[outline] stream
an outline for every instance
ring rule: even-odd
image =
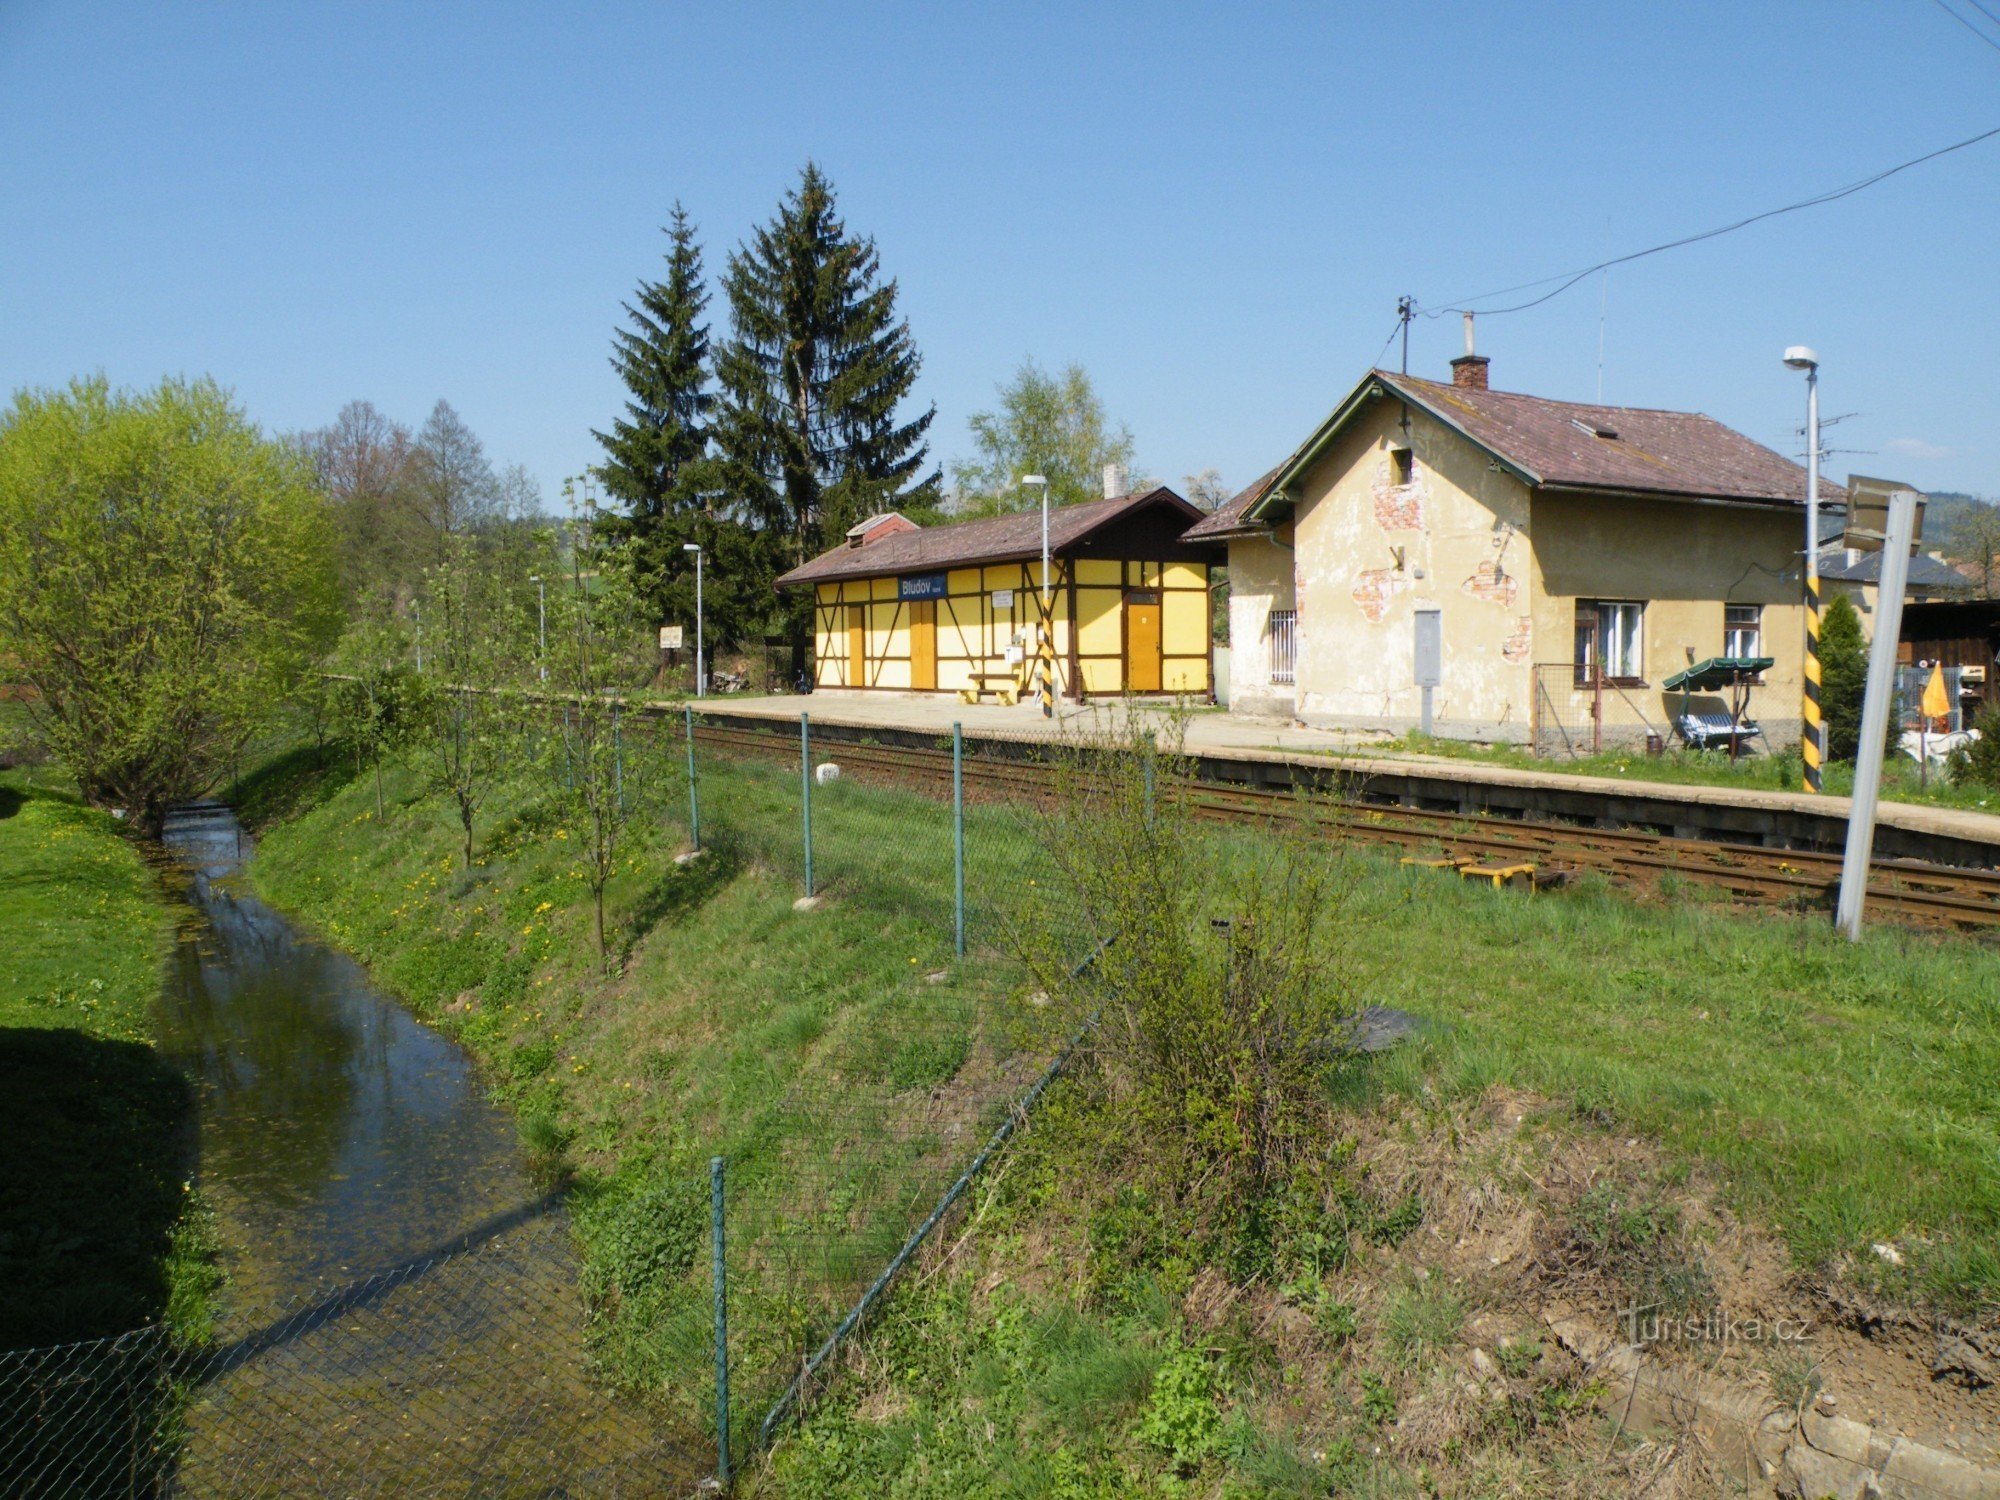
[[[375,989],[357,961],[303,934],[239,879],[251,845],[228,808],[200,805],[171,813],[162,838],[192,912],[159,1002],[162,1046],[193,1078],[199,1103],[199,1181],[224,1245],[218,1369],[191,1413],[177,1490],[194,1494],[681,1494],[692,1463],[633,1404],[615,1399],[590,1379],[575,1256],[560,1205],[529,1176],[509,1114],[489,1100],[469,1056]]]

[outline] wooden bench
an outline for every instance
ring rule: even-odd
[[[983,695],[992,694],[1003,706],[1015,706],[1020,698],[1020,683],[1013,674],[987,674],[971,673],[971,686],[959,690],[958,695],[963,703],[970,705],[978,703]]]

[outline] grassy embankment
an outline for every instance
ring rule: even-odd
[[[1412,735],[1365,747],[1358,753],[1426,756],[1468,760],[1530,771],[1672,784],[1727,787],[1763,791],[1799,792],[1802,788],[1801,760],[1795,749],[1777,755],[1749,754],[1732,763],[1726,752],[1676,749],[1658,757],[1622,751],[1575,757],[1533,756],[1520,747],[1478,745],[1447,739]],[[1943,767],[1933,766],[1926,779],[1910,758],[1896,754],[1885,761],[1882,795],[1890,800],[2000,813],[2000,787],[1974,782],[1953,783]],[[1834,761],[1825,768],[1825,793],[1845,797],[1852,793],[1854,770],[1852,762]]]
[[[1019,984],[998,960],[947,969],[947,813],[921,795],[844,783],[818,799],[819,875],[836,899],[810,918],[793,914],[796,772],[737,763],[703,768],[710,861],[678,871],[664,859],[683,835],[671,816],[639,847],[611,893],[628,965],[613,979],[598,971],[571,843],[519,787],[493,801],[474,872],[455,870],[451,827],[398,775],[387,828],[376,823],[366,788],[329,786],[266,839],[254,868],[266,892],[357,952],[422,1012],[473,1046],[522,1112],[525,1134],[579,1175],[579,1234],[607,1311],[600,1348],[614,1370],[700,1408],[706,1287],[700,1243],[702,1163],[720,1150],[746,1191],[755,1268],[739,1352],[796,1345],[860,1284],[1037,1059],[1011,1053]],[[1655,1142],[1672,1173],[1703,1172],[1726,1205],[1781,1234],[1793,1267],[1811,1278],[1865,1272],[1877,1290],[1983,1317],[2000,1304],[2000,1131],[1987,1104],[2000,1077],[2000,953],[1965,941],[1882,929],[1850,948],[1812,918],[1741,915],[1701,904],[1635,901],[1599,888],[1527,899],[1361,854],[1346,917],[1364,935],[1364,997],[1435,1021],[1435,1034],[1370,1066],[1363,1095],[1449,1111],[1501,1087],[1535,1092],[1590,1129]],[[1028,1277],[1026,1267],[1097,1265],[1107,1243],[1142,1241],[1159,1227],[1064,1153],[1061,1099],[982,1208],[978,1246],[904,1291],[859,1379],[865,1419],[835,1400],[779,1458],[778,1477],[801,1492],[889,1493],[899,1471],[922,1493],[1012,1471],[1019,1487],[1108,1494],[1165,1483],[1175,1469],[1251,1484],[1326,1474],[1293,1432],[1216,1425],[1287,1368],[1270,1351],[1195,1348],[1184,1301],[1203,1268],[1129,1257],[1119,1272]],[[1015,814],[975,808],[971,891],[1018,891],[1037,867]],[[1421,1283],[1388,1300],[1374,1334],[1418,1363],[1451,1299]],[[1352,1447],[1397,1403],[1396,1374],[1355,1372],[1357,1413],[1336,1438]],[[742,1416],[754,1418],[772,1382],[753,1366]],[[1555,1408],[1582,1396],[1553,1381],[1528,1398]],[[1901,1246],[1900,1269],[1867,1253],[1875,1241]],[[1365,1213],[1340,1234],[1372,1235]]]
[[[151,1010],[174,933],[175,913],[139,855],[110,817],[79,806],[52,770],[19,768],[0,773],[0,1093],[10,1109],[7,1146],[0,1167],[0,1348],[101,1337],[164,1318],[186,1337],[204,1335],[211,1282],[208,1220],[188,1191],[192,1096],[185,1079],[154,1050]]]

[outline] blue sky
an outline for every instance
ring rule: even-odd
[[[714,271],[812,156],[832,174],[851,224],[875,236],[925,359],[920,399],[937,404],[935,455],[963,453],[967,418],[1024,357],[1085,364],[1148,471],[1170,479],[1213,466],[1239,485],[1281,458],[1384,350],[1399,293],[1430,306],[1589,263],[1826,189],[2000,123],[2000,59],[1929,0],[1742,0],[1726,5],[672,5],[92,5],[0,0],[0,386],[53,383],[97,369],[128,385],[172,373],[213,373],[273,430],[319,426],[356,396],[414,423],[443,395],[481,432],[496,460],[524,462],[550,493],[587,463],[620,393],[604,358],[620,300],[659,267],[660,225],[678,198],[698,220]],[[1607,401],[1705,410],[1784,451],[1800,451],[1801,380],[1778,363],[1787,343],[1818,347],[1827,414],[1861,413],[1830,431],[1831,471],[1885,473],[1931,488],[1999,493],[2000,138],[1843,201],[1612,272],[1538,309],[1481,324],[1496,386],[1588,401],[1596,395],[1602,293]],[[1441,377],[1462,336],[1456,317],[1415,324],[1411,371]]]

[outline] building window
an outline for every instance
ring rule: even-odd
[[[1604,682],[1623,685],[1643,685],[1643,602],[1579,600],[1576,607],[1574,666],[1577,685],[1589,685],[1601,670]]]
[[[1407,485],[1414,481],[1414,461],[1413,450],[1408,447],[1391,447],[1390,452],[1390,482],[1395,485]]]
[[[1292,686],[1295,681],[1296,628],[1297,620],[1296,610],[1271,610],[1268,619],[1269,665],[1270,682],[1275,686]]]
[[[1734,658],[1749,658],[1761,656],[1761,606],[1750,604],[1724,604],[1724,656]]]

